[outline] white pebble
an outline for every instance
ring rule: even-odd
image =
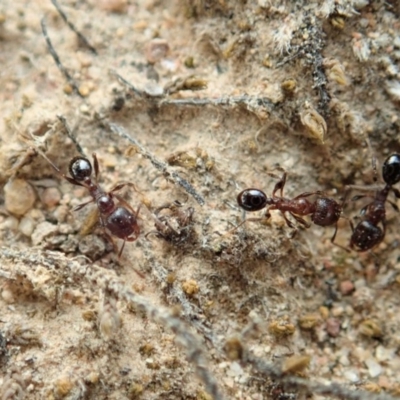
[[[28,216],[24,216],[20,221],[18,228],[21,233],[26,236],[29,237],[31,236],[34,229],[34,222],[32,218]]]
[[[365,363],[368,369],[369,374],[371,378],[374,378],[378,376],[382,373],[382,369],[381,365],[371,358],[370,358],[366,360]]]
[[[359,381],[359,376],[356,371],[352,370],[349,370],[344,373],[344,377],[349,381],[353,383],[355,383]]]
[[[19,222],[17,218],[13,216],[9,216],[3,221],[0,227],[2,229],[7,229],[15,231],[19,228],[18,227]]]

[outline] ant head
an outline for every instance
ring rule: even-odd
[[[91,176],[92,172],[92,166],[89,160],[85,158],[81,157],[76,157],[71,160],[69,167],[69,171],[72,178],[79,182],[83,182],[84,181]]]
[[[258,211],[264,208],[267,204],[267,197],[265,193],[258,189],[245,189],[238,195],[237,200],[239,206],[246,211]]]
[[[394,185],[400,181],[400,155],[398,154],[392,154],[387,158],[383,164],[382,171],[383,178],[386,184],[390,185]]]

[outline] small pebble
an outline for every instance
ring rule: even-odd
[[[163,39],[157,38],[152,40],[147,44],[147,45],[145,49],[145,55],[148,62],[152,64],[164,58],[168,54],[169,50],[169,46],[167,41]]]
[[[56,208],[56,209],[53,213],[54,216],[58,222],[65,222],[67,218],[70,213],[70,207],[69,207],[65,205],[60,205],[60,206]]]
[[[58,233],[58,226],[50,223],[50,222],[45,221],[40,223],[36,226],[36,228],[31,235],[32,243],[32,244],[36,246],[43,242],[45,238],[54,235]]]
[[[356,371],[352,370],[349,370],[344,373],[344,377],[349,381],[353,383],[355,383],[359,381],[360,380],[359,376]]]
[[[95,260],[99,259],[106,251],[106,247],[104,241],[96,235],[87,235],[80,240],[79,245],[79,251],[83,254],[89,257],[90,259]]]
[[[374,301],[374,296],[371,289],[367,287],[361,287],[355,291],[352,297],[353,302],[353,306],[356,311],[369,310],[371,307]]]
[[[26,181],[22,179],[15,179],[10,181],[4,186],[5,200],[5,207],[7,211],[13,214],[18,216],[22,216],[33,207],[36,197],[35,192],[32,186]]]
[[[90,90],[88,86],[84,84],[80,85],[78,89],[79,93],[82,97],[86,97],[90,94]]]
[[[198,283],[194,280],[190,279],[182,283],[182,288],[185,293],[190,297],[198,293],[199,292],[199,288]]]
[[[2,291],[1,294],[1,295],[3,299],[7,304],[11,304],[14,303],[15,300],[14,297],[12,290],[7,286],[5,286]]]
[[[99,312],[99,328],[102,335],[105,339],[110,339],[117,334],[121,326],[122,321],[115,303],[113,302],[107,304],[103,306]]]
[[[374,378],[378,376],[382,373],[382,369],[381,365],[371,358],[370,358],[366,360],[365,363],[368,369],[368,372],[371,378]]]
[[[336,306],[331,309],[331,312],[332,316],[337,317],[338,317],[342,316],[344,312],[344,308],[341,306]]]
[[[19,222],[17,218],[13,216],[9,216],[3,221],[0,227],[2,229],[8,229],[14,231],[16,231],[18,228]]]
[[[326,322],[326,330],[330,337],[337,337],[340,333],[340,331],[341,325],[339,320],[335,318],[328,318]]]
[[[116,13],[125,13],[127,9],[127,4],[128,4],[127,0],[102,0],[99,2],[100,8],[104,11],[106,11]]]
[[[62,243],[60,245],[60,250],[61,250],[66,253],[71,253],[75,252],[77,247],[78,247],[79,242],[76,236],[72,235],[69,235],[66,240]]]
[[[60,191],[56,188],[54,187],[50,187],[52,188],[48,188],[44,189],[41,195],[41,199],[43,204],[48,208],[52,208],[59,204],[59,203],[61,199],[61,195]]]
[[[35,224],[32,218],[28,216],[25,216],[20,220],[18,228],[20,232],[24,235],[28,237],[31,237],[32,233],[33,233]]]
[[[339,289],[342,295],[347,296],[345,295],[350,295],[354,290],[355,289],[354,284],[350,281],[351,280],[341,281]]]

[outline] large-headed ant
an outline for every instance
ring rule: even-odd
[[[392,187],[400,181],[400,154],[391,154],[384,162],[382,168],[382,176],[385,183],[384,189],[376,190],[374,196],[362,195],[355,196],[352,200],[357,200],[364,197],[373,197],[373,201],[368,204],[362,209],[361,213],[363,217],[361,221],[355,227],[351,224],[353,232],[350,241],[350,247],[360,252],[369,250],[381,242],[384,238],[386,230],[386,216],[385,203],[388,201],[397,212],[399,210],[396,204],[387,199],[390,191],[393,191],[396,198],[400,198],[400,191]],[[348,190],[354,189],[363,190],[372,190],[369,187],[349,186]],[[374,169],[376,172],[375,164]]]
[[[316,225],[325,226],[335,225],[335,230],[330,242],[334,243],[338,227],[337,223],[341,216],[342,206],[333,199],[325,196],[323,191],[305,192],[291,199],[287,198],[283,196],[283,189],[285,185],[287,175],[285,171],[281,178],[276,184],[272,193],[272,197],[268,197],[263,191],[253,188],[246,189],[239,193],[237,200],[239,206],[246,211],[252,212],[261,210],[268,206],[265,217],[270,219],[270,210],[279,210],[282,214],[288,227],[295,228],[292,222],[287,218],[286,213],[289,213],[295,220],[306,228],[310,227],[310,224],[301,217],[311,215],[311,219]],[[314,195],[318,197],[312,202],[307,198]],[[280,197],[276,194],[280,190]]]
[[[96,203],[100,224],[107,238],[113,243],[112,235],[124,241],[118,254],[120,258],[126,241],[132,242],[136,240],[140,234],[140,229],[137,222],[137,218],[140,208],[135,212],[131,206],[115,193],[123,188],[127,183],[122,183],[117,185],[109,192],[104,191],[100,186],[97,181],[99,173],[99,164],[95,153],[93,153],[93,159],[95,176],[95,180],[92,179],[93,168],[90,162],[87,158],[79,156],[72,159],[69,165],[69,172],[71,176],[64,175],[61,171],[53,162],[43,155],[56,171],[65,179],[72,184],[84,187],[88,190],[93,199],[78,206],[74,210],[76,211],[81,209],[92,202]],[[114,202],[117,198],[118,203]]]

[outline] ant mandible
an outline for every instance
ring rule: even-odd
[[[337,224],[342,212],[343,206],[331,198],[324,196],[323,191],[305,192],[291,199],[289,199],[283,196],[283,191],[286,181],[287,173],[285,172],[276,184],[272,193],[272,197],[268,197],[263,191],[253,188],[246,189],[239,193],[237,200],[239,206],[246,211],[254,212],[259,211],[268,206],[265,217],[270,219],[270,210],[279,210],[282,214],[288,226],[295,229],[293,224],[285,214],[287,212],[298,222],[308,229],[311,225],[303,219],[302,216],[311,215],[311,219],[316,225],[323,226],[328,226],[335,225],[335,230],[330,242],[338,246],[342,247],[334,242],[337,232],[338,226]],[[316,200],[313,203],[306,198],[317,194]],[[280,190],[280,197],[276,194]]]
[[[400,181],[400,155],[395,153],[385,160],[382,166],[382,175],[385,185],[383,189],[375,191],[375,196],[361,195],[354,196],[352,200],[355,201],[364,197],[373,197],[373,201],[366,205],[361,211],[363,217],[361,221],[354,227],[350,220],[351,227],[353,232],[350,241],[350,248],[360,252],[369,250],[381,243],[385,236],[386,230],[386,214],[385,203],[388,201],[397,212],[399,210],[396,204],[387,199],[390,191],[393,191],[396,198],[400,198],[400,191],[392,186]],[[370,188],[355,186],[348,186],[348,191],[352,189],[367,190]],[[375,164],[374,169],[376,172]]]
[[[92,166],[90,162],[87,158],[79,156],[72,159],[69,165],[69,172],[71,176],[64,175],[59,168],[49,159],[45,156],[46,159],[59,174],[71,184],[84,187],[88,190],[92,198],[92,200],[77,206],[74,210],[76,211],[81,209],[92,202],[96,203],[99,215],[100,224],[109,240],[113,243],[112,235],[124,241],[118,254],[120,258],[126,241],[132,242],[136,240],[140,234],[140,230],[137,219],[140,207],[135,212],[131,206],[115,193],[123,188],[127,183],[118,184],[109,192],[104,191],[97,182],[99,171],[99,165],[96,154],[93,152],[93,159],[95,176],[95,180],[92,179]],[[118,201],[117,205],[114,199],[115,197]]]

